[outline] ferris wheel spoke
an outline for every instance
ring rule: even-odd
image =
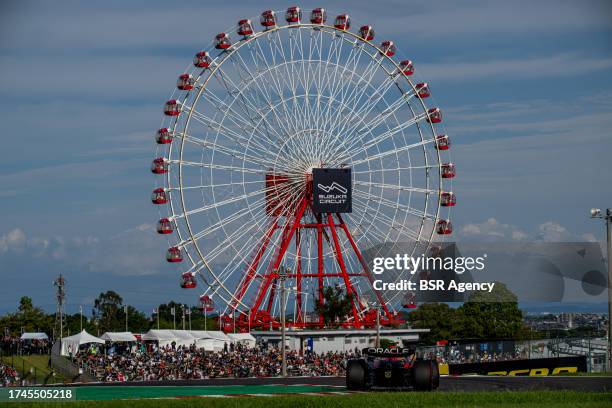
[[[248,81],[244,80],[244,89],[247,90],[253,88],[249,85],[254,84],[259,92],[252,91],[249,93],[259,100],[265,102],[266,105],[271,108],[273,107],[272,97],[266,83],[262,86],[261,83],[262,74],[270,74],[270,69],[261,71],[257,65],[256,66],[257,75],[254,76],[248,66],[241,53],[237,52],[231,54],[236,57],[230,59],[237,67],[237,72],[244,71],[250,78]],[[275,122],[278,127],[283,130],[284,134],[289,133],[289,130],[283,120],[278,115],[277,111],[274,109],[269,109],[275,115]],[[278,132],[273,125],[264,121],[264,125],[274,131],[277,139],[282,139],[282,136]],[[261,115],[262,119],[265,115]]]
[[[250,132],[258,134],[262,138],[263,145],[260,143],[257,144],[264,147],[266,143],[271,143],[270,139],[259,130],[249,112],[245,113],[250,117],[246,118],[235,111],[233,104],[228,104],[217,96],[214,92],[206,88],[202,92],[212,100],[212,104],[218,112],[222,114],[224,119],[227,118],[233,122],[238,127],[247,134]],[[242,89],[235,92],[243,99]],[[263,118],[263,116],[258,112],[259,116]],[[200,115],[206,117],[203,114],[198,112]],[[222,119],[220,123],[225,122]],[[231,92],[229,91],[231,96]]]
[[[349,156],[353,154],[361,149],[367,149],[388,139],[410,127],[427,118],[427,113],[422,113],[409,120],[406,121],[382,133],[366,143],[356,149],[354,147],[356,143],[355,140],[347,146],[348,154]]]
[[[415,143],[376,154],[371,155],[363,159],[351,161],[352,166],[356,166],[374,160],[378,160],[392,155],[396,155],[403,152],[432,143],[436,140],[434,139],[425,139],[425,140]],[[349,159],[353,157],[358,153],[365,150],[361,150],[349,157],[346,157],[345,160]],[[433,165],[432,165],[427,167],[429,168],[438,167]]]
[[[241,160],[264,167],[269,166],[269,161],[264,158],[245,153],[247,151],[238,151],[226,146],[224,146],[216,142],[212,142],[200,139],[192,136],[177,132],[175,136],[189,142],[208,149],[216,151],[235,158]]]
[[[437,190],[427,189],[415,187],[407,186],[403,186],[388,184],[371,182],[359,181],[357,180],[353,182],[354,185],[369,186],[384,189],[403,191],[415,192],[420,193],[429,194],[437,192]]]
[[[169,160],[169,163],[178,164],[182,166],[195,167],[223,170],[238,172],[243,173],[249,173],[260,174],[264,175],[268,172],[265,170],[255,169],[251,168],[230,166],[218,164],[198,162],[185,161],[177,160]]]
[[[436,220],[436,216],[433,214],[428,214],[424,212],[403,204],[399,203],[399,201],[392,201],[387,199],[383,197],[375,196],[357,190],[356,193],[357,196],[366,200],[375,199],[385,206],[394,210],[401,210],[405,213],[419,217],[428,219],[432,220]]]
[[[398,167],[379,169],[375,169],[360,171],[354,171],[353,174],[367,174],[385,172],[398,172],[408,170],[430,169],[435,168],[439,168],[439,165],[423,165],[419,166]]]
[[[265,155],[269,155],[269,150],[265,146],[253,139],[249,139],[242,134],[231,129],[197,111],[192,109],[192,118],[206,127],[221,134],[231,140],[238,145],[243,145],[248,146],[253,150]],[[247,131],[236,124],[236,126],[246,134],[249,132]]]
[[[395,220],[384,213],[379,211],[376,216],[376,222],[370,222],[368,228],[365,232],[366,234],[371,233],[370,227],[378,232],[383,239],[381,242],[389,242],[391,233],[394,230],[399,236],[404,235],[410,239],[419,241],[419,234],[403,224],[397,223]],[[368,206],[357,197],[357,203],[365,206],[363,210],[367,210]],[[386,227],[387,233],[385,234],[379,227]]]
[[[266,194],[266,190],[254,190],[256,191],[247,194],[235,197],[231,197],[225,200],[220,201],[215,203],[190,210],[184,213],[180,214],[174,216],[175,219],[179,219],[196,214],[220,207],[252,197],[262,194]]]

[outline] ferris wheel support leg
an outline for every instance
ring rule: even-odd
[[[347,291],[347,295],[350,295],[352,298],[352,312],[354,320],[353,325],[355,327],[360,327],[360,321],[356,305],[358,302],[357,294],[354,290],[350,281],[343,258],[341,249],[332,214],[328,213],[327,217],[333,240],[335,249],[335,254],[342,273],[342,277]]]
[[[295,241],[296,245],[296,285],[297,289],[296,296],[296,315],[295,322],[300,325],[303,321],[302,308],[302,284],[301,251],[301,236],[299,228],[296,232],[296,237]]]
[[[340,225],[348,239],[350,244],[356,255],[360,263],[364,270],[364,273],[367,277],[373,290],[376,295],[380,305],[388,319],[391,320],[393,317],[387,307],[386,303],[382,297],[379,292],[373,289],[373,281],[371,273],[367,264],[364,259],[355,242],[347,226],[344,222],[340,213],[336,214]]]
[[[308,205],[307,199],[303,199],[292,222],[290,226],[289,232],[282,242],[278,253],[270,271],[264,276],[254,305],[252,310],[255,314],[259,309],[267,292],[271,285],[273,279],[278,279],[278,269],[296,230],[299,226],[303,215]]]
[[[318,299],[319,305],[323,306],[324,302],[323,294],[324,288],[324,283],[323,274],[324,270],[323,257],[323,229],[320,225],[317,228],[317,243],[318,265]],[[322,315],[319,315],[319,324],[322,329],[324,325],[324,319]],[[319,225],[322,222],[319,219]]]
[[[277,228],[278,224],[278,217],[276,217],[270,228],[267,232],[260,247],[252,261],[243,280],[240,284],[237,292],[235,298],[232,303],[232,306],[234,306],[241,301],[245,294],[251,282],[254,277],[262,257],[266,250],[268,246],[272,236]]]

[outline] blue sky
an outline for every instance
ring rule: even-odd
[[[194,295],[179,291],[176,271],[162,259],[166,244],[151,228],[158,216],[148,197],[156,182],[147,169],[155,150],[152,136],[161,119],[161,107],[172,91],[176,76],[183,71],[196,51],[206,46],[215,34],[234,24],[240,18],[257,16],[264,8],[283,9],[292,4],[284,2],[129,2],[38,2],[6,1],[0,5],[0,112],[4,131],[0,178],[0,273],[2,277],[0,313],[14,309],[20,295],[30,295],[47,310],[53,307],[52,279],[62,270],[68,279],[68,311],[77,311],[80,304],[88,305],[101,290],[115,289],[129,302],[149,311],[155,304],[173,299],[194,302]],[[475,1],[380,1],[301,3],[302,8],[322,6],[333,12],[349,12],[355,22],[374,25],[378,38],[394,39],[402,53],[414,61],[421,77],[429,82],[436,102],[445,112],[445,128],[453,139],[453,159],[459,171],[454,188],[460,202],[453,214],[458,239],[571,241],[603,239],[603,225],[587,218],[589,207],[612,207],[612,191],[607,176],[612,172],[612,3],[605,1]]]

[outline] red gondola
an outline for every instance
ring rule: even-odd
[[[374,39],[375,33],[373,27],[368,25],[365,25],[360,28],[360,37],[365,40],[367,41],[371,41]]]
[[[427,122],[432,123],[438,123],[442,122],[442,117],[441,110],[438,108],[432,108],[428,110],[427,114],[428,114],[427,118]]]
[[[168,162],[166,158],[160,157],[161,158],[157,158],[152,161],[151,169],[152,173],[157,174],[163,174],[168,173]]]
[[[155,139],[157,144],[168,144],[172,143],[173,137],[173,135],[171,131],[167,128],[161,128],[156,132],[156,136]]]
[[[456,174],[455,171],[455,167],[453,163],[448,163],[446,164],[442,164],[441,169],[442,178],[454,178]]]
[[[266,28],[270,28],[276,26],[276,19],[275,12],[272,10],[266,10],[261,14],[260,21],[261,25]]]
[[[292,6],[287,9],[285,16],[285,20],[289,23],[299,23],[301,20],[302,13],[300,8],[296,6]]]
[[[412,61],[410,60],[404,60],[399,63],[401,71],[404,75],[409,76],[413,74],[414,72],[414,66]]]
[[[314,8],[311,13],[310,22],[313,24],[324,24],[326,21],[326,13],[324,8]]]
[[[243,19],[238,22],[238,25],[237,34],[241,36],[245,36],[245,37],[253,35],[254,30],[250,19]]]
[[[191,90],[194,88],[195,80],[191,74],[183,74],[181,75],[180,75],[177,81],[177,88],[180,90]]]
[[[204,313],[204,311],[209,312],[214,311],[214,303],[212,299],[209,295],[203,295],[199,298],[201,305],[201,309]]]
[[[228,34],[227,34],[223,32],[218,34],[217,34],[215,38],[215,47],[216,49],[225,50],[231,47],[231,42]]]
[[[197,53],[194,57],[193,62],[194,66],[201,68],[206,68],[210,67],[211,59],[206,51],[202,51]]]
[[[417,96],[420,98],[426,98],[430,96],[430,92],[427,83],[420,83],[415,85],[416,93],[417,91]]]
[[[452,225],[450,221],[451,220],[439,220],[437,224],[436,232],[440,235],[448,235],[452,234]]]
[[[172,247],[167,250],[166,259],[167,261],[171,263],[175,263],[182,262],[183,260],[183,256],[180,248],[178,247]]]
[[[189,272],[184,272],[181,277],[181,285],[180,283],[181,288],[188,289],[196,288],[197,286],[197,282],[193,273]]]
[[[451,207],[456,205],[456,197],[454,193],[452,192],[443,192],[441,195],[440,201],[440,205],[444,207]]]
[[[416,300],[416,294],[413,292],[407,292],[402,301],[402,307],[412,309],[417,307]]]
[[[341,14],[336,17],[334,25],[335,28],[341,30],[349,30],[350,26],[350,18],[348,14]]]
[[[159,205],[166,204],[168,201],[168,197],[166,191],[162,188],[158,188],[154,190],[153,190],[151,198],[152,203],[155,204]]]
[[[396,51],[396,47],[393,42],[394,41],[385,41],[381,43],[381,49],[384,55],[391,57],[395,55]]]
[[[170,100],[165,103],[164,108],[164,114],[168,116],[178,116],[181,112],[181,103],[176,100]]]
[[[170,234],[173,232],[173,228],[172,223],[168,218],[163,218],[158,221],[157,228],[157,232],[160,234]]]
[[[447,135],[443,134],[444,135],[438,135],[436,138],[435,148],[438,150],[449,150],[451,143],[449,138]]]

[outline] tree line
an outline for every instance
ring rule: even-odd
[[[176,323],[176,329],[182,329],[183,304],[173,301],[160,305],[156,308],[157,313],[146,314],[132,306],[125,304],[123,299],[116,291],[107,291],[99,294],[89,315],[85,309],[82,313],[64,314],[64,325],[63,332],[64,336],[75,334],[81,331],[81,324],[83,329],[95,335],[100,335],[107,331],[116,332],[126,331],[126,307],[127,309],[128,330],[135,333],[143,333],[158,327],[159,322],[159,329],[172,329]],[[40,308],[35,306],[30,297],[22,296],[16,311],[0,317],[0,335],[18,336],[23,332],[46,332],[51,338],[54,334],[56,318],[56,313],[46,313]],[[217,330],[217,324],[213,314],[208,315],[206,324],[204,323],[205,317],[198,307],[188,306],[185,310],[185,318],[186,326],[188,330],[189,313],[191,313],[191,329],[196,330]],[[171,315],[173,309],[176,316]]]

